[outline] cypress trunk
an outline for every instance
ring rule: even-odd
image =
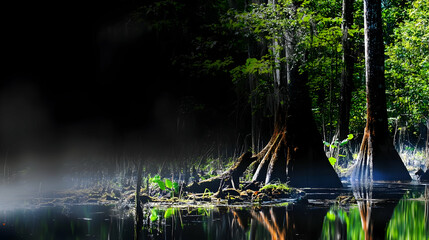
[[[400,157],[393,145],[388,129],[385,88],[384,65],[384,48],[382,31],[381,8],[381,2],[377,0],[364,0],[365,42],[366,89],[367,101],[367,121],[361,146],[356,165],[353,167],[351,177],[352,181],[361,181],[366,179],[388,181],[410,181],[411,178]]]
[[[287,106],[280,106],[279,114],[275,125],[275,129],[271,139],[264,149],[255,156],[258,160],[259,164],[257,169],[253,177],[253,181],[260,181],[266,184],[274,180],[288,181],[290,186],[299,187],[342,187],[342,184],[333,168],[330,164],[323,149],[322,139],[312,115],[311,106],[307,85],[308,77],[306,73],[299,73],[296,66],[290,73],[291,77],[291,81],[289,85],[289,97]]]

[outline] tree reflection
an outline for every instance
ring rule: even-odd
[[[387,235],[386,230],[396,206],[404,194],[404,190],[397,188],[391,189],[384,187],[374,187],[373,182],[366,182],[362,183],[354,183],[352,186],[353,194],[357,202],[357,207],[350,207],[348,213],[343,209],[337,206],[332,207],[325,218],[321,239],[363,239],[368,240],[385,239]],[[409,212],[403,212],[402,214],[409,214]],[[404,239],[402,238],[391,238],[394,239]]]
[[[329,209],[323,208],[310,207],[307,205],[295,204],[291,204],[284,207],[270,207],[257,210],[244,211],[242,210],[232,210],[234,215],[234,220],[243,230],[248,231],[248,235],[250,240],[262,238],[261,233],[265,232],[265,239],[268,235],[273,240],[298,239],[316,239],[320,237],[324,217]]]

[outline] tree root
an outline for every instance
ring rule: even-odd
[[[253,157],[251,152],[246,152],[240,157],[239,157],[237,162],[229,169],[222,174],[199,182],[194,182],[189,185],[185,187],[185,191],[192,192],[202,193],[207,189],[211,192],[216,192],[220,189],[227,187],[232,187],[238,190],[239,186],[239,178],[249,166],[253,162],[257,159]]]

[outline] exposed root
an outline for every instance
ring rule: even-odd
[[[193,192],[199,192],[199,193],[203,192],[207,189],[212,192],[216,192],[219,188],[230,187],[237,189],[239,188],[239,178],[244,172],[252,162],[257,159],[253,157],[251,152],[247,152],[243,154],[233,166],[222,174],[199,182],[194,182],[185,188],[186,191]]]
[[[356,164],[351,170],[351,180],[354,181],[365,182],[373,180],[376,181],[411,181],[411,178],[405,166],[396,150],[394,148],[392,144],[390,144],[388,139],[379,139],[369,133],[370,131],[366,130]]]

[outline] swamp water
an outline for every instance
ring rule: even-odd
[[[206,205],[173,207],[161,206],[144,209],[144,220],[139,239],[220,239],[224,240],[233,239],[385,239],[429,239],[429,200],[427,200],[427,186],[408,184],[385,184],[360,187],[349,187],[339,190],[324,190],[306,189],[308,193],[308,201],[279,203],[259,206],[255,205],[210,206]],[[134,239],[134,223],[133,216],[114,206],[84,205],[66,205],[64,206],[49,206],[34,208],[13,208],[0,210],[0,239]]]

